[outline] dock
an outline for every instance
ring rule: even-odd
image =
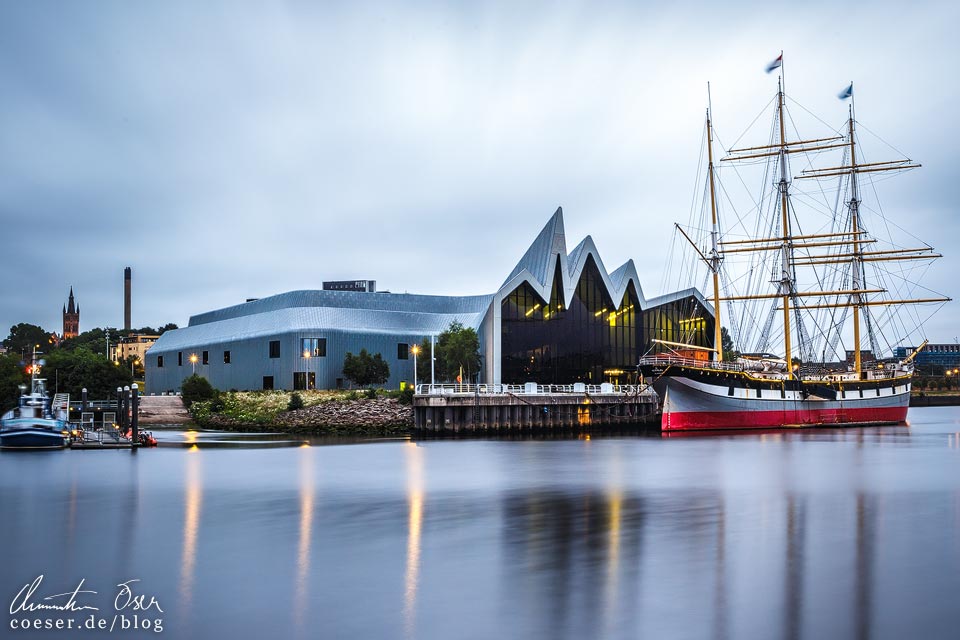
[[[418,385],[413,399],[414,415],[414,429],[421,432],[472,432],[534,430],[588,430],[617,425],[642,425],[653,422],[658,410],[658,395],[648,386],[601,384],[544,385],[527,383],[523,385]]]

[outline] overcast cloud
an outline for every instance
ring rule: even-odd
[[[954,277],[960,257],[955,186],[960,6],[956,2],[886,3],[643,3],[377,3],[257,2],[5,2],[0,7],[0,209],[3,237],[0,332],[21,321],[60,331],[60,309],[72,284],[82,309],[81,329],[122,325],[122,271],[134,268],[134,326],[187,322],[189,315],[284,291],[320,287],[322,279],[376,279],[381,290],[471,295],[494,291],[558,205],[563,207],[570,246],[591,233],[609,269],[634,258],[647,296],[660,294],[672,223],[688,216],[699,152],[708,80],[720,134],[737,137],[776,91],[776,74],[764,75],[762,67],[784,49],[789,94],[833,125],[841,126],[847,109],[835,94],[854,79],[859,120],[925,168],[883,183],[884,210],[947,256],[929,271],[927,285],[953,298],[960,295]],[[932,341],[949,341],[956,335],[952,302],[926,328]]]

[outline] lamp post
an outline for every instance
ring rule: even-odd
[[[306,361],[304,369],[304,390],[309,390],[309,364],[311,355],[309,350],[305,349],[303,353],[303,356]]]
[[[192,372],[195,376],[195,370],[196,364],[198,360],[198,356],[194,353],[190,355],[189,360],[191,362],[192,366]]]
[[[431,361],[431,385],[430,392],[433,393],[433,387],[435,383],[434,365],[435,359],[434,350],[435,336],[431,334],[431,351],[430,355]]]
[[[414,394],[416,394],[417,388],[417,356],[419,352],[419,345],[414,344],[411,348],[414,358],[414,370],[413,374],[414,390]]]

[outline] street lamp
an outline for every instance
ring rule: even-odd
[[[195,374],[195,370],[196,364],[198,360],[198,356],[194,353],[189,356],[189,361],[191,362],[193,370],[193,374]]]
[[[309,360],[311,356],[309,349],[305,349],[303,353],[303,357],[306,361],[304,369],[304,389],[309,391]]]
[[[418,345],[412,345],[411,351],[414,357],[414,373],[413,377],[414,385],[414,394],[416,394],[417,386],[417,356],[420,350]]]

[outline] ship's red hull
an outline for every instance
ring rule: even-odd
[[[907,406],[901,407],[877,407],[830,409],[803,409],[787,411],[726,411],[664,412],[662,419],[662,430],[667,431],[675,431],[745,429],[762,429],[794,427],[895,424],[905,422],[907,414]]]

